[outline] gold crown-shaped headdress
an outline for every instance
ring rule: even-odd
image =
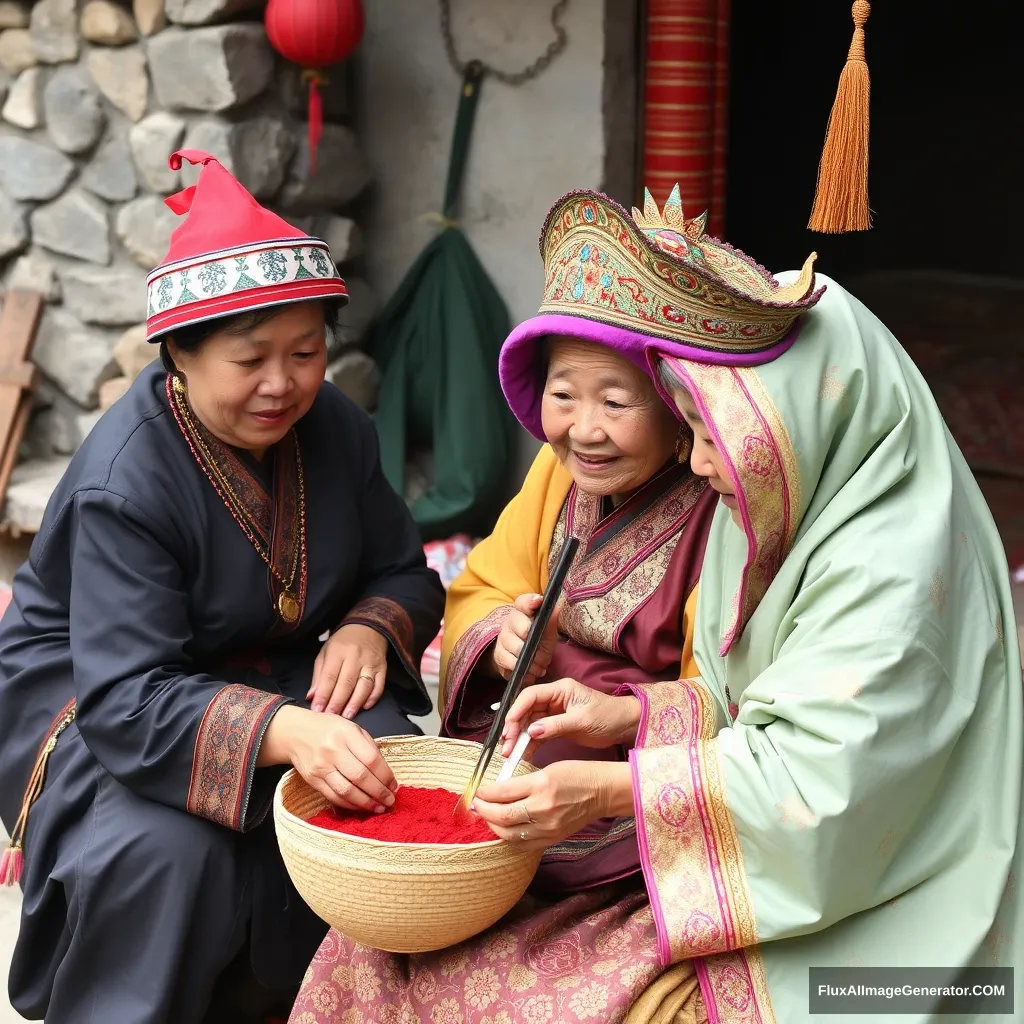
[[[817,302],[824,289],[815,289],[814,253],[807,259],[797,280],[782,287],[769,272],[732,247],[705,234],[707,214],[688,220],[684,215],[678,184],[661,210],[647,189],[643,211],[634,208],[632,217],[614,201],[598,192],[578,191],[562,196],[549,213],[542,232],[540,246],[545,265],[545,289],[539,313],[573,315],[595,320],[702,351],[739,355],[747,361],[773,357],[772,349],[786,338],[798,317]]]

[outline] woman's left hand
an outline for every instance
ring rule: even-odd
[[[314,664],[312,680],[306,699],[312,701],[312,711],[324,711],[351,719],[361,710],[373,707],[383,692],[386,679],[388,643],[385,637],[373,628],[357,624],[341,626],[324,644]]]
[[[631,772],[627,762],[562,761],[550,765],[536,772],[503,782],[482,784],[473,803],[473,809],[500,839],[521,843],[525,849],[545,849],[568,838],[593,821],[606,817],[630,816],[634,813]]]

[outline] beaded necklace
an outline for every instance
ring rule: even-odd
[[[166,387],[168,399],[179,426],[194,456],[236,522],[282,588],[275,603],[275,611],[287,625],[294,625],[300,617],[301,607],[296,588],[296,581],[301,565],[301,579],[305,579],[307,567],[304,474],[298,442],[292,430],[293,449],[296,462],[298,489],[297,517],[298,521],[298,542],[295,546],[290,572],[287,578],[275,566],[269,544],[261,542],[257,522],[233,487],[204,438],[202,429],[195,419],[188,403],[186,384],[177,374],[168,374]]]

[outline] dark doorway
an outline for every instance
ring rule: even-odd
[[[821,270],[839,280],[864,271],[935,269],[1024,278],[1024,163],[1020,131],[1024,116],[1024,58],[1020,52],[1024,7],[1013,0],[929,0],[876,2],[866,27],[868,63],[872,76],[870,193],[876,223],[872,231],[835,237],[806,232],[827,119],[852,33],[850,4],[841,0],[790,0],[785,4],[733,3],[728,214],[728,239],[771,268],[798,267],[809,251],[819,251]]]
[[[1024,60],[1020,52],[1024,5],[1008,0],[874,2],[866,30],[867,57],[872,79],[870,196],[876,224],[872,231],[842,236],[818,235],[806,230],[827,119],[852,32],[850,3],[839,0],[791,0],[783,5],[733,3],[727,239],[773,271],[797,268],[811,250],[819,253],[818,269],[847,287],[886,323],[926,374],[949,425],[988,496],[1013,561],[1024,566],[1024,142]]]

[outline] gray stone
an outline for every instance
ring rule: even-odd
[[[183,147],[205,151],[218,158],[257,199],[270,199],[280,190],[295,148],[295,139],[289,128],[279,120],[268,117],[259,117],[233,125],[218,118],[207,118],[194,125],[186,136]],[[181,185],[186,188],[197,181],[200,167],[185,164],[181,173]]]
[[[29,7],[27,3],[13,2],[13,0],[0,0],[0,30],[14,28],[27,28],[29,24]]]
[[[376,314],[376,298],[370,286],[361,277],[346,278],[346,284],[349,295],[349,303],[339,312],[337,341],[342,348],[355,347],[361,342]]]
[[[74,453],[80,446],[88,431],[83,429],[94,414],[89,413],[65,395],[44,377],[36,394],[39,405],[43,406],[32,418],[29,432],[32,436],[32,450],[48,454],[69,455]]]
[[[10,75],[18,75],[23,71],[36,65],[38,61],[30,33],[27,29],[8,29],[0,33],[0,64]]]
[[[53,64],[75,61],[79,54],[80,43],[77,28],[77,0],[37,0],[32,9],[30,21],[30,31],[36,55],[41,63]]]
[[[170,28],[150,38],[147,45],[154,90],[161,105],[168,109],[220,112],[247,102],[264,91],[274,74],[274,57],[261,24],[238,23],[190,30]]]
[[[88,193],[76,188],[66,193],[58,199],[33,211],[30,217],[33,240],[51,251],[99,264],[110,264],[111,248],[106,206]]]
[[[135,22],[127,9],[108,0],[90,0],[83,9],[80,22],[80,34],[88,41],[104,45],[118,46],[135,41],[139,37]]]
[[[77,267],[64,269],[60,274],[65,306],[83,322],[105,326],[122,326],[136,323],[147,318],[146,274],[134,266],[105,268]]]
[[[327,81],[319,86],[324,118],[326,122],[347,121],[352,112],[349,85],[349,68],[346,61],[321,70],[321,74]],[[303,121],[308,113],[309,85],[302,79],[303,69],[290,62],[281,62],[275,77],[279,96],[290,114]]]
[[[157,196],[145,195],[131,201],[119,210],[115,220],[115,230],[122,243],[139,265],[148,271],[156,267],[163,259],[169,248],[171,234],[181,221]]]
[[[185,137],[182,148],[200,150],[217,158],[231,174],[236,174],[232,142],[235,129],[234,125],[219,118],[203,118],[192,125]],[[180,172],[180,181],[183,189],[197,183],[201,167],[184,162]]]
[[[70,461],[69,457],[54,457],[45,459],[32,459],[15,467],[6,493],[2,521],[4,526],[14,533],[39,533],[46,507],[52,494],[56,489],[68,467]]]
[[[325,124],[317,155],[317,174],[311,177],[309,173],[309,152],[304,133],[282,195],[282,203],[290,210],[314,210],[333,209],[343,206],[358,196],[370,182],[370,173],[368,165],[352,131],[340,125]]]
[[[372,411],[377,407],[381,381],[381,374],[374,360],[363,352],[356,351],[345,354],[331,365],[328,375],[329,379],[348,397],[365,411]]]
[[[357,224],[349,218],[334,215],[323,218],[317,225],[319,236],[329,245],[333,259],[340,266],[357,258],[363,253],[363,241],[362,234]]]
[[[144,116],[148,105],[149,85],[146,56],[140,46],[129,46],[118,49],[104,48],[90,50],[87,59],[87,68],[103,94],[114,106],[136,122]]]
[[[124,376],[132,380],[159,355],[158,346],[146,340],[146,323],[139,323],[124,332],[114,347],[113,353]]]
[[[67,395],[86,409],[96,408],[100,385],[120,373],[111,352],[116,335],[83,324],[67,310],[60,307],[47,307],[42,318],[33,352],[33,360],[46,375]]]
[[[4,259],[22,250],[29,244],[29,229],[24,210],[6,194],[0,191],[0,259]]]
[[[77,417],[77,435],[83,441],[99,421],[103,413],[103,409],[97,409],[96,411],[79,413]]]
[[[106,115],[103,110],[99,93],[87,72],[79,66],[66,66],[58,69],[52,76],[46,86],[43,95],[44,108],[48,133],[59,149],[70,154],[80,154],[92,148],[102,135],[106,122]]]
[[[7,281],[7,289],[24,289],[38,292],[44,296],[47,302],[59,302],[61,298],[61,291],[55,265],[49,258],[39,252],[29,252],[16,260]]]
[[[0,185],[15,199],[25,201],[46,201],[58,195],[71,179],[75,171],[75,166],[70,159],[58,151],[48,146],[12,135],[0,136]]]
[[[234,159],[236,174],[249,191],[258,199],[271,199],[281,189],[296,147],[296,140],[290,129],[282,121],[268,117],[259,117],[238,123],[233,141]]]
[[[83,171],[80,179],[82,186],[105,200],[112,202],[122,202],[132,199],[137,191],[137,184],[133,162],[126,134],[118,134],[103,144],[97,153]]]
[[[70,400],[66,400],[67,404],[45,410],[33,417],[30,432],[37,436],[35,446],[36,450],[44,450],[55,455],[71,455],[76,451],[84,438],[79,435],[77,416],[69,410],[77,407]]]
[[[177,24],[193,26],[205,25],[224,20],[240,12],[265,5],[258,0],[166,0],[165,7],[167,19]]]
[[[26,130],[33,130],[41,125],[40,106],[40,68],[34,67],[22,71],[10,88],[2,110],[2,118],[9,123]]]
[[[168,194],[178,189],[180,182],[179,172],[168,167],[168,157],[179,148],[186,129],[186,122],[181,118],[163,110],[148,116],[129,130],[129,142],[136,168],[143,183],[154,191]]]
[[[139,30],[143,36],[150,36],[162,30],[166,25],[165,5],[164,0],[133,0],[133,11]]]

